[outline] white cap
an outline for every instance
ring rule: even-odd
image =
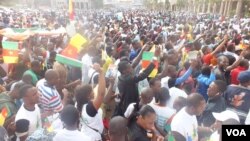
[[[234,119],[238,121],[240,121],[238,116],[235,112],[227,110],[224,111],[220,113],[216,113],[214,112],[212,113],[215,119],[219,121],[223,121],[222,122],[227,120],[230,119]]]

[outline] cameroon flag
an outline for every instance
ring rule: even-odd
[[[2,43],[3,48],[3,52],[2,56],[3,56],[4,63],[17,63],[18,61],[18,42],[4,41]]]
[[[142,57],[142,69],[146,69],[149,65],[151,61],[154,56],[154,52],[143,52]],[[152,78],[156,76],[158,72],[158,68],[159,64],[158,61],[156,61],[154,62],[155,66],[155,67],[149,76],[149,77],[153,77]]]
[[[5,107],[1,110],[0,117],[0,126],[3,126],[5,122],[6,117],[7,119],[8,113],[7,108]]]
[[[57,54],[56,59],[56,61],[60,62],[60,63],[76,67],[80,67],[82,66],[81,61],[77,60],[78,56],[78,54],[81,50],[83,45],[87,43],[87,39],[80,35],[81,34],[76,34],[76,35],[72,37],[67,47],[62,51],[61,55]]]

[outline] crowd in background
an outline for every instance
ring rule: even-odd
[[[27,141],[37,140],[72,141],[161,141],[165,140],[172,141],[221,141],[221,124],[250,124],[250,72],[249,68],[250,58],[250,20],[236,18],[222,18],[218,16],[206,14],[204,15],[179,12],[139,10],[102,10],[82,11],[76,14],[74,24],[75,31],[88,39],[87,43],[83,45],[77,59],[83,63],[81,68],[63,64],[56,61],[56,55],[61,53],[70,41],[70,37],[67,33],[54,36],[46,36],[34,35],[19,43],[19,62],[14,64],[7,64],[2,60],[0,71],[1,79],[0,112],[7,111],[5,122],[0,128],[0,140]],[[68,25],[73,22],[68,19],[67,12],[59,11],[54,12],[46,11],[16,11],[10,12],[0,12],[0,29],[9,28],[39,28],[51,31],[60,28],[67,30]],[[152,51],[153,55],[144,69],[143,65],[145,53]],[[1,42],[14,40],[0,35]],[[156,68],[157,73],[151,76]]]

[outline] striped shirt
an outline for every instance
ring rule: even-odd
[[[39,92],[41,93],[39,101],[39,105],[42,111],[51,111],[58,112],[62,110],[63,108],[63,107],[60,95],[59,94],[55,87],[56,86],[50,86],[48,85],[46,80],[45,79],[41,79],[43,80],[38,81],[37,86]]]

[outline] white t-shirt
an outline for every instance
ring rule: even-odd
[[[246,125],[250,125],[250,109],[249,111],[246,118],[245,123]]]
[[[135,108],[134,105],[135,107],[136,103],[133,103],[129,104],[129,105],[126,110],[124,114],[124,117],[129,118],[133,112]]]
[[[166,88],[169,89],[169,85],[168,84],[170,77],[167,76],[161,79],[161,86]]]
[[[218,131],[217,131],[213,133],[210,137],[209,141],[220,141],[220,133],[219,135]]]
[[[169,89],[170,98],[167,102],[167,106],[171,108],[173,108],[174,101],[180,96],[181,97],[187,98],[187,96],[186,92],[178,88],[174,87],[173,87]]]
[[[92,140],[91,139],[91,138],[85,135],[81,132],[77,130],[72,131],[64,129],[59,131],[58,131],[54,138],[53,137],[53,141],[94,141]]]
[[[148,104],[153,108],[156,113],[157,117],[157,121],[156,122],[158,126],[162,129],[164,129],[168,120],[169,119],[175,114],[175,110],[172,109],[166,106],[167,107],[161,107],[152,103]]]
[[[81,122],[85,122],[80,124],[82,125],[81,132],[82,132],[86,135],[90,137],[93,141],[97,140],[101,140],[101,134],[99,133],[102,133],[104,128],[103,121],[102,122],[102,117],[103,113],[101,109],[99,107],[97,114],[96,113],[95,117],[91,117],[88,115],[86,109],[87,105],[86,103],[83,107],[82,112]],[[98,130],[98,132],[94,131],[93,128],[94,129]],[[89,128],[90,126],[91,128]],[[91,129],[92,127],[93,129]]]
[[[171,130],[179,133],[184,136],[186,140],[191,141],[198,141],[198,124],[197,119],[195,115],[189,115],[186,111],[186,107],[184,107],[176,114],[171,123]]]
[[[41,120],[41,116],[39,107],[36,104],[35,106],[35,110],[33,111],[29,111],[25,109],[23,105],[22,105],[18,111],[15,118],[15,121],[22,119],[25,119],[29,121],[30,123],[28,133],[29,131],[29,135],[30,135],[36,130],[42,127]]]

